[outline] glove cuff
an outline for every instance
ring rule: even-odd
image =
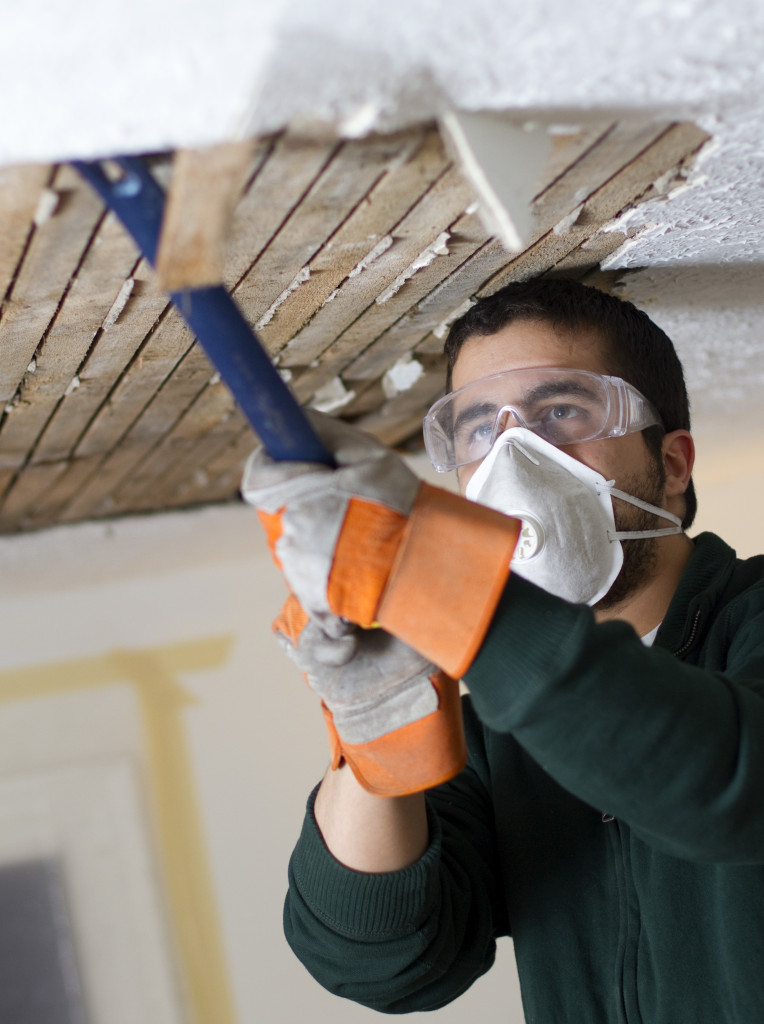
[[[411,646],[455,679],[461,678],[474,659],[485,636],[509,575],[509,567],[520,530],[520,521],[447,491],[422,483],[400,540],[393,565],[376,614],[377,621],[389,632]]]
[[[348,744],[338,735],[330,710],[322,705],[329,734],[332,769],[337,769],[345,760],[362,787],[372,794],[383,797],[403,796],[429,789],[449,780],[463,770],[467,757],[458,682],[439,672],[429,677],[438,695],[438,709],[430,714],[365,744]]]

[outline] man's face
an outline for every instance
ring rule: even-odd
[[[470,339],[462,346],[453,371],[454,390],[487,376],[507,370],[546,367],[587,370],[602,374],[611,373],[602,355],[602,344],[596,336],[585,333],[558,332],[551,324],[532,322],[515,322],[494,335]],[[566,453],[599,473],[607,480],[615,480],[617,487],[652,504],[663,506],[665,477],[662,465],[651,454],[640,432],[619,437],[583,442],[563,447]],[[624,566],[610,593],[596,606],[601,609],[615,606],[653,575],[657,558],[657,545],[655,539],[625,541],[624,546]],[[662,520],[627,503],[614,500],[614,514],[618,530],[643,530],[665,525]],[[480,463],[473,463],[459,468],[457,475],[462,493]]]

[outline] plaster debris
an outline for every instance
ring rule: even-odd
[[[45,188],[41,193],[35,214],[33,220],[35,227],[42,227],[55,213],[59,205],[60,197],[58,192],[49,188]]]
[[[135,286],[135,279],[131,277],[126,279],[119,292],[112,306],[108,312],[102,324],[102,330],[107,331],[110,327],[114,325],[124,310]]]
[[[379,119],[381,111],[379,103],[374,100],[369,100],[350,113],[339,122],[339,133],[345,138],[360,138],[372,131]]]
[[[376,304],[383,304],[390,300],[417,271],[426,268],[439,256],[450,254],[447,245],[450,238],[450,232],[444,231],[432,242],[420,254],[395,280],[391,285],[376,298]]]
[[[583,212],[585,203],[581,203],[572,210],[567,216],[563,218],[554,226],[553,231],[554,235],[563,235],[570,231],[580,218]]]
[[[355,391],[346,389],[339,375],[317,390],[310,404],[312,408],[325,413],[332,412],[348,404],[355,396]]]
[[[37,366],[36,359],[33,358],[28,365],[27,372],[32,373],[36,372]]]
[[[448,315],[439,325],[432,330],[432,334],[439,339],[444,339],[452,323],[467,312],[471,308],[476,304],[477,300],[472,298],[468,298]]]
[[[305,266],[299,272],[287,288],[283,291],[255,325],[255,329],[258,330],[266,326],[272,320],[278,309],[287,299],[296,290],[304,283],[309,280],[311,273],[309,266]]]
[[[582,129],[582,125],[566,124],[551,124],[546,127],[547,134],[553,137],[557,137],[574,136],[580,133]]]
[[[219,372],[215,372],[211,377],[208,383],[209,386],[214,386],[221,382],[221,376]]]
[[[416,360],[412,360],[410,356],[406,356],[396,362],[383,376],[382,385],[385,396],[390,399],[401,393],[409,390],[420,378],[424,372],[422,364]]]
[[[286,368],[279,368],[277,371],[280,377],[285,383],[289,383],[293,378],[293,373],[291,369],[284,367]]]
[[[366,256],[361,259],[348,275],[349,278],[354,278],[366,269],[394,244],[392,235],[386,235],[378,242]],[[336,293],[336,291],[325,301],[329,303]]]
[[[71,394],[80,387],[81,382],[79,376],[75,375],[65,390],[64,395],[67,396]]]
[[[629,207],[624,211],[610,221],[603,225],[598,230],[598,234],[617,233],[626,233],[629,226],[632,221],[639,218],[640,212],[637,207]]]

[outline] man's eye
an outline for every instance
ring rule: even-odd
[[[473,441],[479,441],[491,436],[493,426],[492,422],[487,420],[474,427],[470,434],[470,439]]]
[[[456,440],[457,447],[463,451],[469,453],[484,446],[490,439],[493,427],[493,420],[485,419],[473,423],[461,429],[458,433]]]
[[[560,404],[549,407],[544,414],[543,419],[558,421],[571,419],[582,416],[585,412],[580,407],[569,404]]]

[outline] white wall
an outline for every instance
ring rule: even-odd
[[[238,1023],[294,1024],[295,1020],[346,1022],[380,1019],[378,1015],[324,993],[295,959],[282,937],[281,914],[289,855],[300,827],[306,796],[325,769],[326,743],[319,707],[297,671],[279,651],[269,629],[285,593],[250,509],[237,506],[48,530],[40,534],[0,539],[2,644],[0,648],[0,696],[4,673],[27,666],[59,666],[63,678],[73,658],[83,663],[118,649],[145,651],[230,637],[229,659],[217,668],[177,672],[176,679],[195,701],[182,709],[182,723],[192,756],[193,776]],[[505,942],[496,968],[457,1003],[433,1015],[412,1017],[454,1023],[472,1017],[503,1024],[521,1020],[510,944]],[[79,696],[79,716],[58,717],[68,732],[78,728],[89,734],[99,729],[93,697]],[[27,701],[5,731],[21,750],[33,740],[23,733],[33,702]],[[93,757],[92,743],[83,739],[82,758]],[[66,764],[79,755],[66,742]],[[7,755],[0,767],[0,775],[13,770]],[[41,702],[63,700],[61,695],[36,698]],[[4,705],[0,702],[0,734]]]

